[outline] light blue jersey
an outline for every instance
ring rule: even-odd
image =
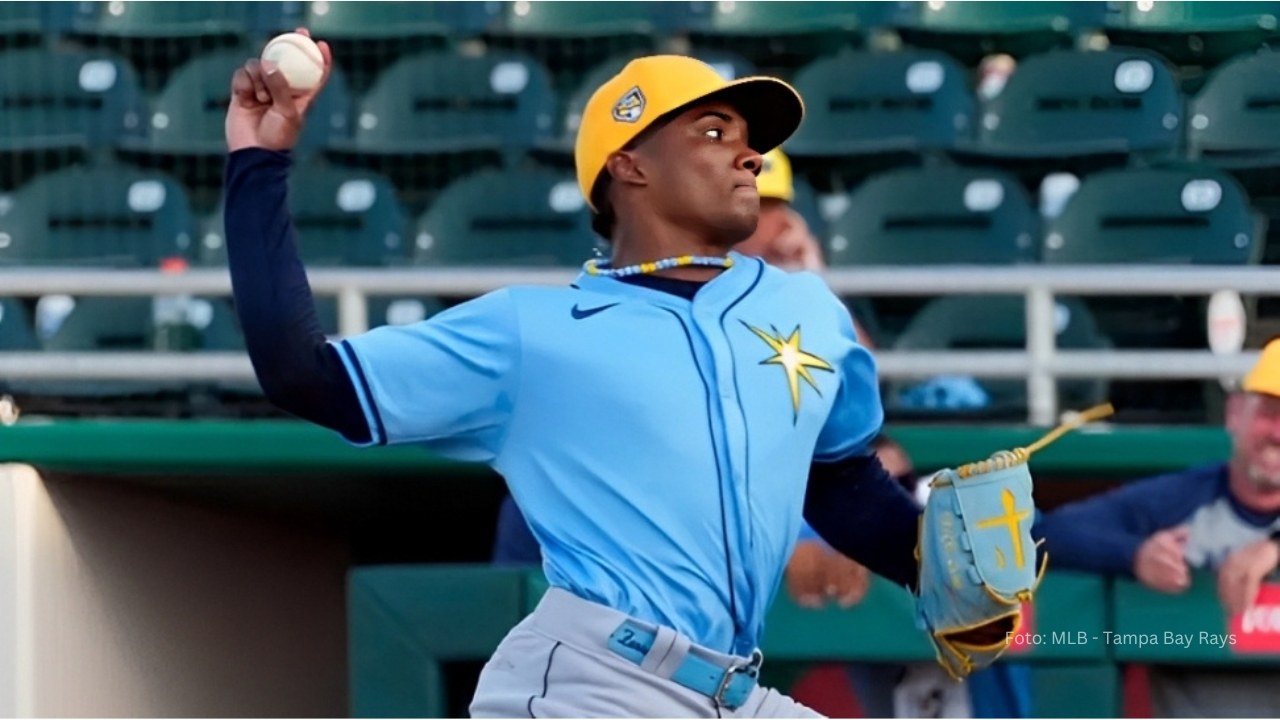
[[[883,422],[873,358],[856,340],[851,316],[818,276],[808,273],[786,273],[735,252],[734,265],[700,289],[693,301],[653,289],[583,273],[571,287],[512,287],[487,294],[416,325],[380,328],[339,343],[376,443],[416,443],[448,457],[488,463],[505,477],[543,550],[544,568],[551,584],[650,622],[670,626],[706,646],[746,656],[759,645],[764,619],[800,530],[809,464],[863,454]]]

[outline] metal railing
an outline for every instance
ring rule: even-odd
[[[834,292],[843,296],[1025,295],[1026,301],[1027,345],[1022,351],[876,351],[880,374],[887,379],[911,379],[953,374],[987,378],[1026,378],[1030,423],[1048,425],[1057,420],[1057,381],[1064,378],[1185,379],[1216,379],[1242,376],[1257,359],[1256,350],[1220,356],[1207,351],[1081,351],[1056,348],[1053,301],[1058,295],[1159,296],[1208,296],[1220,290],[1234,290],[1244,296],[1280,295],[1280,267],[1112,266],[916,266],[827,270],[822,276]],[[367,298],[380,295],[472,296],[512,284],[565,285],[578,274],[574,269],[313,269],[307,272],[315,295],[338,296],[340,336],[354,335],[367,330]],[[26,353],[0,353],[0,378],[32,380],[70,379],[252,381],[253,372],[244,354],[223,352],[171,353],[162,352]],[[231,294],[230,278],[226,270],[203,269],[174,274],[155,270],[0,269],[0,296],[74,295],[123,296],[182,294],[215,296]]]

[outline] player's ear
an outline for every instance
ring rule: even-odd
[[[611,154],[606,161],[606,168],[615,183],[637,186],[648,185],[648,179],[639,154],[629,150],[621,150]]]

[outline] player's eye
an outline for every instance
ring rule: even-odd
[[[707,129],[704,134],[717,140],[724,140],[725,131],[721,128],[716,127]]]

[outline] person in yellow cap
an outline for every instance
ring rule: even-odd
[[[806,221],[792,206],[795,194],[790,161],[779,147],[764,154],[763,167],[758,177],[757,187],[760,197],[760,213],[756,231],[736,248],[741,253],[760,257],[771,264],[787,270],[822,270],[825,266],[820,243],[812,233]]]
[[[1231,440],[1231,454],[1227,461],[1127,483],[1120,488],[1063,506],[1043,516],[1038,526],[1055,566],[1134,578],[1152,590],[1179,595],[1209,573],[1216,577],[1216,592],[1227,615],[1236,617],[1248,628],[1262,581],[1275,573],[1280,562],[1280,370],[1280,339],[1270,341],[1225,408],[1225,426]],[[1258,673],[1200,668],[1169,662],[1150,667],[1153,710],[1157,717],[1271,717],[1280,702],[1280,672],[1273,668]]]
[[[287,176],[304,115],[320,88],[294,94],[277,68],[252,59],[234,73],[226,124],[225,214],[230,274],[248,352],[265,396],[284,411],[328,428],[357,446],[409,443],[445,457],[487,464],[501,474],[542,550],[542,567],[551,587],[533,612],[504,638],[480,675],[469,711],[475,717],[802,717],[815,713],[759,682],[764,622],[803,518],[832,546],[904,586],[915,586],[919,507],[879,464],[869,446],[884,421],[873,357],[857,341],[848,311],[817,275],[788,273],[733,249],[757,229],[762,155],[782,143],[801,122],[804,104],[791,86],[768,76],[727,81],[696,59],[668,55],[636,59],[598,89],[585,107],[575,147],[578,180],[596,227],[611,245],[610,257],[590,259],[570,285],[499,288],[413,325],[389,326],[330,342],[319,328],[287,203]],[[326,70],[332,63],[330,49],[321,41]]]

